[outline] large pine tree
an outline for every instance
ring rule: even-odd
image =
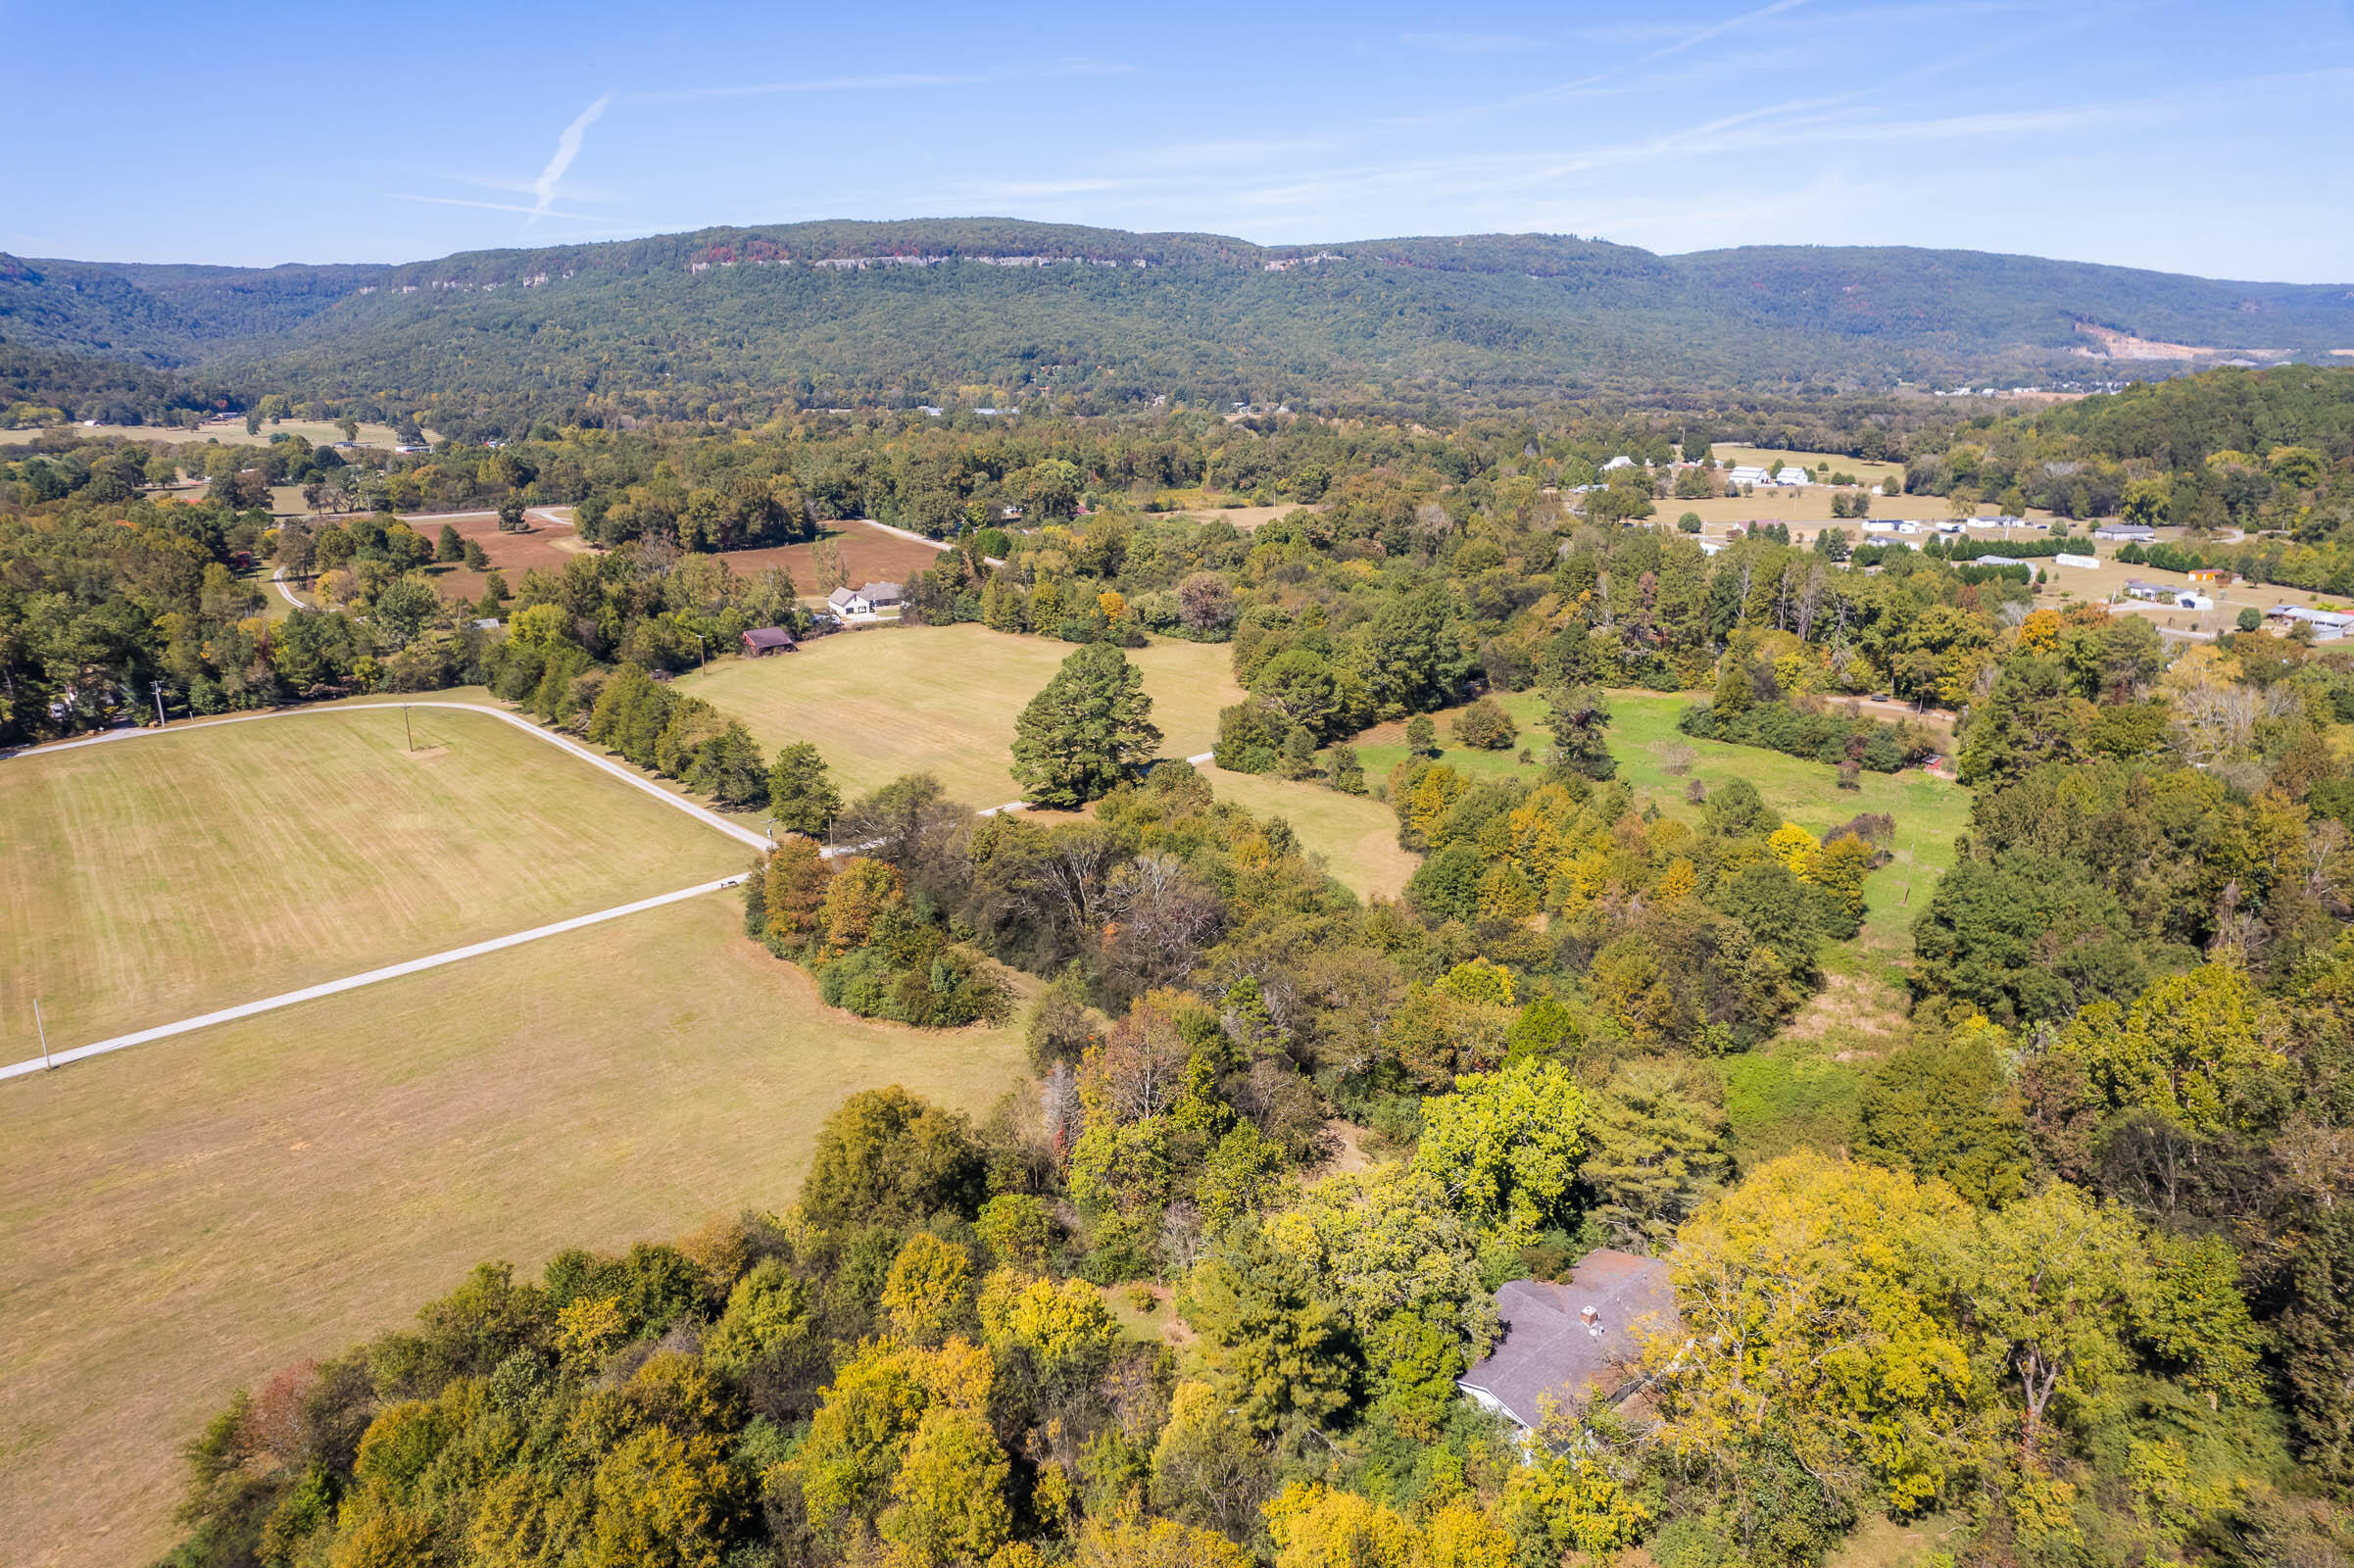
[[[1142,689],[1142,676],[1116,646],[1097,642],[1075,651],[1017,719],[1012,774],[1034,804],[1074,808],[1111,790],[1129,768],[1149,759],[1162,737],[1149,719],[1152,702]]]

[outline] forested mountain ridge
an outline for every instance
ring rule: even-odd
[[[626,241],[466,253],[410,264],[252,269],[0,260],[0,336],[32,346],[179,368],[372,414],[424,413],[437,427],[513,424],[519,416],[759,417],[779,407],[956,401],[959,387],[1029,404],[1050,393],[1075,413],[1173,397],[1341,405],[1422,401],[1492,406],[1619,389],[2018,374],[2087,368],[2088,328],[2219,352],[2319,357],[2354,343],[2354,292],[2337,285],[2248,284],[2023,257],[1895,248],[1751,247],[1673,256],[1562,235],[1475,235],[1268,248],[1210,234],[1152,234],[994,219],[721,227]]]

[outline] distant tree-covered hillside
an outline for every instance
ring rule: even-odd
[[[1207,234],[1147,234],[993,219],[711,229],[620,242],[470,253],[404,265],[228,269],[0,260],[0,335],[37,347],[214,373],[255,388],[451,428],[524,427],[534,418],[757,417],[791,407],[1050,400],[1069,412],[1110,411],[1162,397],[1337,406],[1506,406],[1598,393],[1772,385],[1890,385],[1896,378],[2024,376],[2096,370],[2088,328],[2217,351],[2315,357],[2354,343],[2354,299],[2340,288],[2236,283],[2027,258],[1897,249],[1751,248],[1668,257],[1599,241],[1548,235],[1435,236],[1273,249]]]

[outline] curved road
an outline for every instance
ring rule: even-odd
[[[0,1066],[0,1081],[158,1041],[474,957],[740,885],[746,879],[741,875],[713,881],[215,1011]],[[631,769],[507,710],[479,704],[429,700],[405,704],[383,703],[288,709],[226,717],[172,729],[124,729],[14,753],[10,757],[38,756],[223,724],[325,713],[347,713],[405,706],[480,712],[516,726],[756,850],[768,850],[770,838],[662,788]],[[1025,808],[1027,803],[1015,802],[983,810],[982,815]],[[820,852],[829,858],[865,847],[845,845]],[[1186,760],[1198,765],[1209,761],[1210,753]]]

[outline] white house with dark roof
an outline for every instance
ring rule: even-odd
[[[874,580],[855,589],[846,586],[835,590],[827,596],[827,604],[837,614],[847,616],[872,615],[886,610],[898,610],[905,600],[901,584]]]

